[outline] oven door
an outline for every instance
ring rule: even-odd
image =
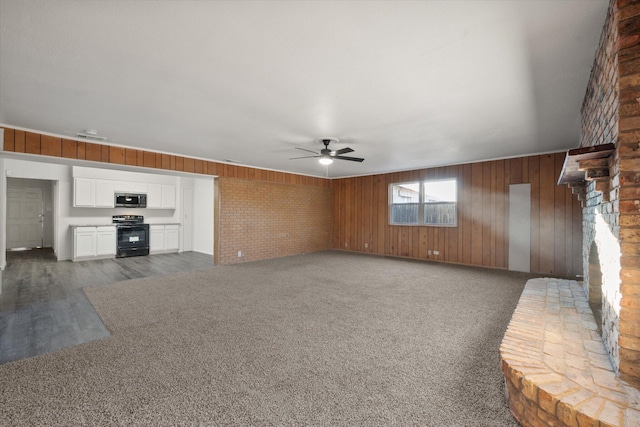
[[[149,251],[149,224],[140,224],[138,225],[126,225],[117,227],[117,256],[148,255]]]

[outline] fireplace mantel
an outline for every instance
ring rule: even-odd
[[[610,155],[615,151],[615,144],[603,144],[592,146],[572,149],[567,152],[561,173],[558,180],[558,185],[568,185],[572,189],[572,193],[578,195],[579,200],[584,201],[586,193],[586,184],[591,181],[596,181],[596,191],[602,192],[606,200],[608,200],[609,162]]]

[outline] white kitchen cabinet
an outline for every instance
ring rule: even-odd
[[[179,251],[179,225],[166,225],[164,231],[164,250],[168,252],[171,251]]]
[[[74,231],[74,260],[77,258],[92,257],[96,257],[96,242],[97,234],[96,227],[77,227]]]
[[[143,194],[147,194],[148,188],[148,184],[139,182],[121,181],[114,181],[114,191],[117,193],[124,193]]]
[[[179,194],[178,188],[179,178],[150,174],[142,174],[112,170],[92,169],[73,166],[74,185],[73,194],[73,207],[84,207],[115,208],[115,193],[147,194],[147,209],[177,209],[179,202],[178,198]],[[140,176],[140,180],[136,180],[136,176]]]
[[[164,239],[165,225],[150,225],[150,230],[149,243],[150,253],[159,253],[164,251],[164,245],[165,237]]]
[[[73,207],[95,207],[95,180],[86,178],[74,178],[74,188]]]
[[[179,225],[169,224],[171,225],[150,225],[150,240],[149,245],[151,254],[160,253],[175,252],[179,250]]]
[[[101,226],[96,228],[96,256],[116,255],[116,230],[115,226]]]
[[[73,238],[73,261],[114,257],[116,254],[116,230],[115,226],[83,226],[79,227],[74,227]]]
[[[113,185],[114,189],[113,187],[115,193],[131,193],[132,191],[132,184],[131,182],[121,181],[114,181]]]
[[[147,194],[148,190],[148,184],[144,183],[134,182],[135,183],[131,183],[131,192],[137,194]]]
[[[147,209],[158,209],[162,208],[162,184],[147,184]]]
[[[162,184],[162,208],[169,209],[176,209],[176,185],[168,185]]]
[[[74,190],[73,207],[101,207],[110,208],[114,207],[114,188],[113,181],[107,180],[99,180],[87,178],[74,178]]]
[[[152,209],[175,209],[177,205],[176,200],[176,186],[168,184],[147,184],[147,208]]]
[[[114,193],[114,182],[109,180],[96,180],[95,187],[95,207],[101,207],[112,208],[115,206]]]

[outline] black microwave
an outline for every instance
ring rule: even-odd
[[[147,204],[147,194],[117,193],[115,195],[115,207],[141,208],[146,208]]]

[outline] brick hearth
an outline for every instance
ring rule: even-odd
[[[517,420],[524,426],[640,426],[640,391],[631,386],[616,375],[600,336],[586,294],[576,281],[548,279],[531,279],[527,284],[507,330],[500,349],[501,367],[505,376],[507,397],[510,408]]]

